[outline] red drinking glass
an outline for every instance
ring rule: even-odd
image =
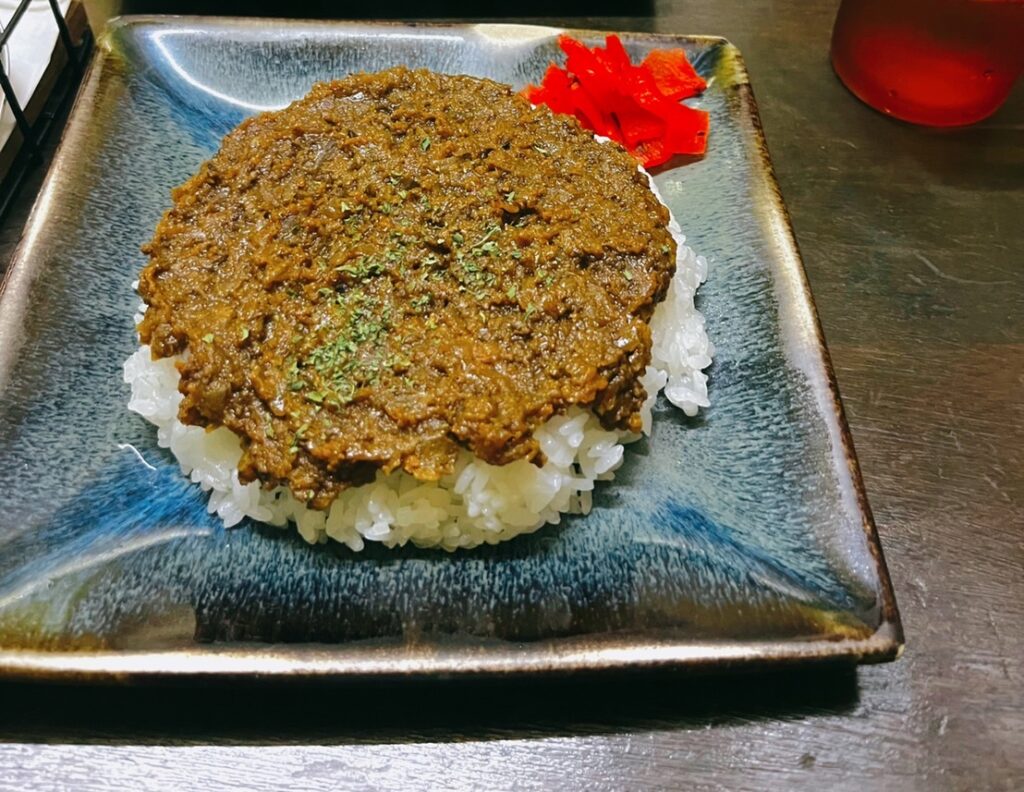
[[[832,64],[837,74],[854,95],[877,110],[909,122],[934,126],[953,126],[974,123],[992,114],[1002,105],[1024,67],[1024,0],[842,0],[834,27],[831,49]]]

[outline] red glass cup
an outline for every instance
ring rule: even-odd
[[[831,48],[832,63],[836,73],[853,94],[875,109],[905,121],[932,126],[954,126],[974,123],[994,113],[1001,106],[1024,68],[1024,0],[842,0],[834,27]]]

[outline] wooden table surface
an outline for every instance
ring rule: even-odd
[[[715,3],[655,2],[646,15],[553,20],[586,27],[722,34],[745,54],[772,153],[824,326],[906,628],[907,652],[897,664],[721,679],[688,679],[665,675],[505,684],[438,683],[420,687],[136,689],[0,686],[0,789],[360,789],[387,788],[503,789],[1024,789],[1024,282],[1024,85],[995,117],[969,129],[939,132],[897,124],[872,112],[848,95],[830,71],[826,52],[835,2],[721,0]],[[39,179],[0,227],[0,263],[9,260]],[[94,24],[119,6],[117,0],[94,1]]]

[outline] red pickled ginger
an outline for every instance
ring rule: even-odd
[[[559,36],[558,43],[567,56],[565,67],[550,65],[540,85],[528,85],[522,94],[534,104],[546,104],[553,112],[572,115],[586,128],[620,143],[647,168],[662,164],[678,154],[699,155],[705,153],[708,130],[708,113],[680,104],[680,100],[697,95],[706,88],[706,83],[696,72],[681,49],[651,51],[640,65],[633,65],[618,36],[608,35],[604,47],[589,48],[568,36]]]

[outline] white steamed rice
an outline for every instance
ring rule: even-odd
[[[540,468],[522,459],[504,466],[492,466],[463,450],[452,474],[435,483],[421,482],[405,472],[379,473],[373,482],[343,491],[327,511],[312,510],[293,497],[287,488],[262,489],[257,481],[241,485],[236,468],[242,452],[240,439],[226,427],[212,431],[182,424],[177,417],[180,395],[174,357],[152,360],[149,346],[142,346],[124,363],[124,379],[132,389],[128,407],[158,427],[158,445],[171,450],[185,474],[209,493],[208,512],[217,514],[228,528],[247,518],[284,527],[291,521],[310,544],[335,539],[358,552],[368,539],[392,547],[406,544],[450,550],[493,544],[559,521],[562,513],[589,513],[594,482],[611,479],[623,460],[624,444],[640,439],[637,435],[605,430],[590,412],[575,406],[564,415],[553,417],[534,433],[548,461]],[[705,331],[703,315],[694,307],[694,293],[707,276],[707,261],[688,248],[677,222],[671,217],[668,229],[678,244],[676,273],[663,303],[656,307],[652,320],[652,360],[642,380],[649,396],[642,409],[644,433],[651,433],[651,407],[662,389],[669,401],[691,416],[709,405],[704,368],[710,365],[713,348]],[[652,190],[662,199],[651,179]]]

